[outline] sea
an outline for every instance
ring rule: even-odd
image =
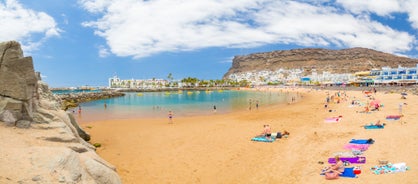
[[[124,96],[109,99],[105,99],[83,103],[81,103],[79,107],[68,110],[74,114],[78,122],[88,122],[119,119],[152,118],[162,118],[167,117],[168,112],[172,111],[175,117],[193,116],[230,113],[235,111],[256,110],[259,108],[267,107],[275,104],[286,103],[288,99],[288,94],[275,91],[219,90],[203,91],[198,91],[178,90],[180,91],[162,92],[129,92]]]

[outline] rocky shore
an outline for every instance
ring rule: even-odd
[[[126,94],[125,93],[112,90],[107,90],[109,91],[93,92],[72,93],[64,94],[56,94],[56,96],[60,98],[62,102],[61,105],[62,103],[61,109],[66,110],[70,108],[76,107],[81,103],[87,102],[95,100],[112,98],[117,97],[123,96]]]
[[[87,184],[91,183],[116,184],[121,183],[119,176],[116,172],[116,168],[96,154],[95,147],[89,143],[90,137],[78,124],[72,114],[61,110],[60,100],[49,90],[48,85],[41,81],[40,74],[34,71],[32,57],[24,57],[20,44],[14,41],[0,43],[0,140],[0,183],[80,183]]]

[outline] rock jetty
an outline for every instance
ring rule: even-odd
[[[116,97],[123,96],[126,94],[124,93],[115,91],[111,90],[111,91],[91,92],[72,93],[62,94],[57,94],[57,95],[62,101],[61,105],[62,103],[61,109],[66,110],[70,108],[76,107],[81,103],[95,100],[112,98]]]
[[[0,183],[81,183],[86,184],[90,183],[117,184],[121,182],[114,166],[102,159],[96,154],[94,146],[87,142],[90,136],[80,128],[71,113],[67,113],[61,109],[60,100],[49,90],[48,85],[41,81],[39,73],[35,73],[32,58],[23,56],[23,52],[19,43],[14,41],[0,43],[0,139]]]

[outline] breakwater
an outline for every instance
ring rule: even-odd
[[[99,92],[87,92],[75,93],[55,94],[61,99],[62,103],[62,109],[65,110],[76,107],[81,103],[92,101],[96,100],[105,99],[123,96],[125,95],[125,93],[116,91],[101,91]]]

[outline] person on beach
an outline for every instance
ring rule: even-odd
[[[216,105],[214,105],[213,108],[213,112],[216,113],[217,109]]]
[[[331,165],[325,169],[323,173],[337,173],[338,175],[344,172],[345,167],[343,161],[342,162],[340,158],[337,154],[337,156],[335,156],[335,159],[336,163]]]
[[[173,124],[173,112],[171,111],[169,111],[168,115],[170,125],[172,122]]]
[[[357,111],[357,113],[369,113],[369,111],[370,111],[368,106],[365,106],[363,111]]]
[[[402,108],[403,104],[401,103],[399,103],[399,109],[398,107],[399,113],[399,115],[402,115]]]
[[[81,107],[79,104],[78,108],[79,106],[78,111],[78,113],[81,114],[81,110],[82,112]]]
[[[277,132],[275,136],[275,137],[279,139],[283,137],[287,138],[290,134],[290,133],[285,130],[284,129],[283,133],[281,132]]]
[[[268,125],[263,125],[263,128],[264,126],[262,133],[258,136],[265,137],[269,140],[271,139],[271,127]]]
[[[375,124],[375,126],[382,127],[386,124],[384,123],[382,124],[380,120],[378,120]]]
[[[104,109],[108,108],[107,107],[106,101],[104,104]]]

